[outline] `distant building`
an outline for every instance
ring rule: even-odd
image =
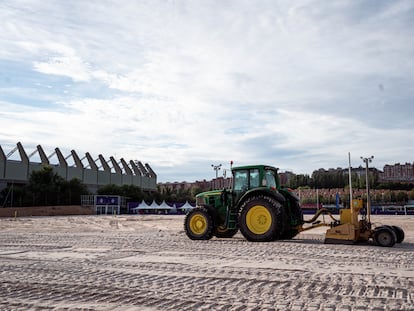
[[[403,164],[397,163],[393,165],[385,165],[384,168],[383,172],[380,173],[379,177],[380,181],[399,182],[414,182],[414,163],[407,163]]]
[[[282,185],[286,185],[288,184],[290,179],[294,177],[296,175],[292,172],[288,171],[284,172],[280,172],[279,174],[280,184]]]
[[[162,192],[168,192],[166,191],[175,192],[180,192],[189,191],[193,188],[197,188],[202,191],[206,191],[214,189],[218,189],[229,188],[231,187],[231,178],[218,177],[208,181],[206,180],[190,182],[185,181],[177,182],[179,181],[172,182],[158,183],[158,189]]]
[[[185,182],[187,181],[179,182],[172,182],[158,183],[158,188],[160,192],[168,192],[166,191],[175,192],[179,192],[188,191],[192,189],[194,187],[199,187],[203,190],[207,181],[203,180],[205,181]]]
[[[68,155],[64,156],[59,148],[55,148],[54,152],[47,156],[40,144],[34,151],[28,155],[20,142],[6,155],[0,145],[0,189],[4,188],[9,184],[27,184],[30,176],[33,171],[40,170],[45,166],[50,166],[56,174],[68,181],[75,178],[79,179],[82,183],[86,185],[91,192],[95,193],[99,187],[109,184],[122,185],[134,185],[139,187],[145,191],[155,191],[157,176],[148,163],[144,165],[139,161],[135,160],[131,160],[127,162],[122,158],[118,161],[111,155],[109,162],[100,154],[96,160],[88,152],[81,159],[73,149]],[[15,161],[10,157],[18,150],[20,159]],[[39,161],[30,159],[36,155]],[[58,159],[53,164],[52,159]]]
[[[189,191],[193,188],[197,188],[203,191],[208,191],[213,189],[217,189],[230,188],[231,186],[232,179],[230,178],[219,177],[209,181],[205,180],[192,182],[185,182],[187,181],[179,182],[172,182],[158,183],[158,187],[161,192],[171,191],[169,192]]]

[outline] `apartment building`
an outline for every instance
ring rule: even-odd
[[[381,181],[404,182],[414,182],[414,163],[409,163],[407,162],[404,164],[397,163],[393,165],[388,165],[388,164],[384,166],[384,170],[379,175],[379,177]]]

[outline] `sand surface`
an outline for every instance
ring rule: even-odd
[[[78,216],[7,218],[0,218],[0,310],[232,310],[414,310],[414,216],[372,216],[373,222],[400,226],[405,230],[406,240],[392,248],[384,248],[371,245],[323,245],[325,228],[320,228],[301,234],[291,241],[280,241],[268,243],[248,243],[239,233],[231,239],[214,239],[207,241],[190,241],[183,231],[183,216],[123,215],[117,216]]]

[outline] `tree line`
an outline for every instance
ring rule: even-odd
[[[53,171],[52,167],[46,166],[40,170],[31,172],[27,185],[10,184],[0,192],[0,207],[52,206],[65,205],[81,205],[81,196],[91,194],[86,186],[80,180],[75,178],[69,181],[67,181],[59,175]],[[127,197],[129,201],[141,202],[143,200],[149,203],[155,201],[160,204],[164,199],[167,202],[179,202],[194,201],[195,195],[202,190],[196,187],[189,190],[181,190],[177,192],[155,190],[157,191],[143,191],[140,187],[133,185],[124,185],[120,186],[112,184],[109,184],[98,189],[97,194],[102,195],[118,195]]]
[[[293,189],[296,189],[300,187],[307,187],[321,189],[344,188],[349,187],[349,177],[348,172],[341,169],[333,170],[325,170],[321,169],[313,172],[311,176],[304,174],[290,174],[286,186]],[[368,174],[368,182],[370,189],[406,190],[407,191],[414,189],[414,182],[385,182],[379,180],[379,175],[377,170],[370,170]],[[366,188],[366,176],[355,171],[354,170],[351,174],[352,187],[358,189]]]

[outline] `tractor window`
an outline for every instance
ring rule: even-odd
[[[253,169],[251,170],[250,171],[250,188],[255,188],[260,186],[260,182],[259,169]]]
[[[265,173],[266,186],[270,188],[276,188],[275,174],[274,171],[270,170],[266,170]]]
[[[234,182],[234,190],[237,191],[243,191],[247,190],[248,186],[248,171],[246,170],[235,171]]]

